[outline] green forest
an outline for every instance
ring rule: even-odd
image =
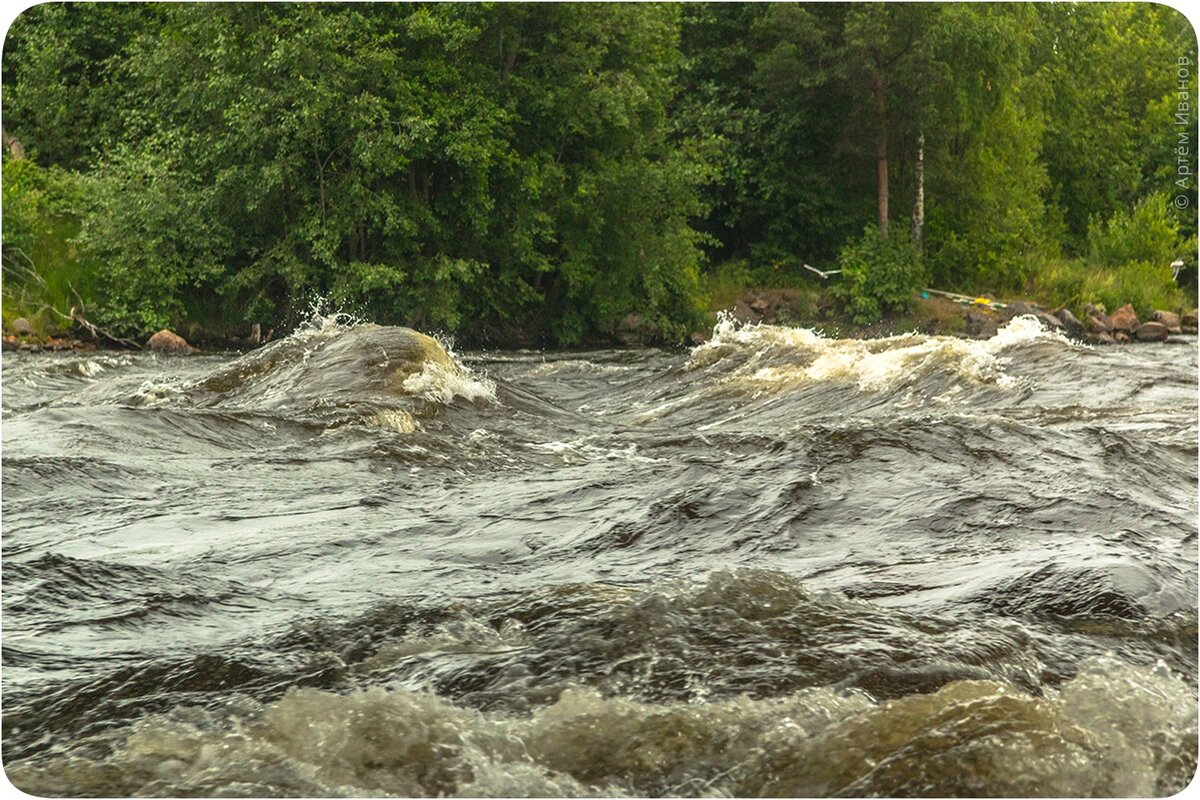
[[[168,325],[231,334],[252,324],[287,331],[317,297],[376,322],[443,331],[474,343],[568,346],[602,339],[629,313],[651,319],[665,342],[681,341],[738,291],[755,286],[797,287],[820,293],[822,306],[862,324],[902,310],[925,287],[1072,307],[1091,302],[1182,310],[1196,302],[1177,288],[1170,262],[1196,263],[1196,36],[1180,12],[1154,4],[664,4],[53,4],[28,9],[11,25],[3,50],[3,246],[5,319],[23,314],[44,329],[69,324],[73,307],[116,336],[139,337]],[[823,280],[802,265],[843,272]]]

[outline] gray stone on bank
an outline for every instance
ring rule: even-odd
[[[1036,318],[1048,329],[1061,333],[1065,331],[1065,327],[1062,321],[1057,317],[1047,313],[1039,313]]]
[[[1170,334],[1177,335],[1182,333],[1182,328],[1180,316],[1174,313],[1160,310],[1155,310],[1152,314],[1152,320],[1161,324],[1167,329]]]
[[[1012,316],[1035,315],[1039,314],[1042,309],[1036,305],[1025,301],[1019,300],[1008,304],[1007,309]]]
[[[1094,311],[1087,314],[1085,325],[1086,332],[1089,334],[1111,334],[1113,330],[1113,324],[1111,319],[1106,316],[1103,312],[1098,311]]]
[[[630,313],[620,320],[614,332],[614,337],[625,346],[638,347],[647,345],[658,336],[658,328],[654,323],[635,313]]]
[[[1066,334],[1074,338],[1081,338],[1085,331],[1083,323],[1075,317],[1071,311],[1064,306],[1053,313],[1053,317],[1057,319],[1062,325]]]
[[[990,338],[996,335],[998,328],[997,321],[986,313],[978,309],[968,307],[964,314],[965,330],[968,335],[979,338]]]
[[[1113,336],[1107,332],[1102,330],[1098,332],[1090,332],[1085,335],[1083,341],[1089,344],[1111,345],[1116,343]]]
[[[1169,337],[1169,332],[1166,326],[1159,322],[1152,321],[1144,323],[1137,328],[1134,335],[1138,341],[1164,341]]]
[[[30,321],[23,317],[18,317],[11,322],[9,326],[13,333],[22,336],[26,336],[32,333],[32,327]]]

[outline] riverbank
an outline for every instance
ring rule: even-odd
[[[1197,333],[1197,313],[1153,310],[1142,320],[1130,304],[1108,313],[1104,307],[1088,304],[1077,314],[1067,307],[1050,308],[1028,300],[999,301],[988,295],[973,297],[929,290],[916,297],[908,311],[888,313],[873,323],[857,323],[831,296],[818,290],[784,287],[759,287],[746,289],[707,312],[707,327],[692,331],[682,345],[697,345],[707,341],[719,316],[726,315],[743,324],[764,324],[811,328],[835,339],[881,338],[910,332],[978,339],[988,339],[1015,316],[1034,315],[1046,327],[1073,339],[1099,345],[1166,341],[1173,336]],[[216,333],[190,322],[168,336],[157,333],[139,345],[143,348],[167,352],[252,350],[279,337],[275,330],[263,332],[260,325],[244,325]],[[66,350],[133,349],[137,342],[119,341],[78,323],[69,330],[47,335],[34,330],[23,318],[5,323],[3,350],[33,352]],[[620,320],[609,333],[587,338],[579,348],[673,346],[681,344],[664,336],[651,319],[633,312]],[[460,343],[470,349],[536,349],[537,343],[515,336],[494,336],[485,341],[463,336]]]

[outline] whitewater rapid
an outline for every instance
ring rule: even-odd
[[[1019,317],[988,341],[910,335],[839,341],[811,330],[720,321],[708,342],[687,351],[465,352],[408,329],[326,317],[248,355],[5,354],[3,366],[3,761],[9,781],[33,795],[478,796],[1166,796],[1182,789],[1196,772],[1197,343],[1120,348],[1083,347]]]

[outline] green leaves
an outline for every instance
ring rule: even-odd
[[[678,10],[671,6],[365,6],[244,4],[206,8],[182,5],[137,14],[118,7],[35,8],[15,31],[15,55],[6,58],[6,78],[17,78],[5,110],[56,158],[84,167],[79,148],[94,148],[95,168],[81,246],[108,265],[104,320],[123,330],[161,324],[190,305],[183,296],[220,299],[232,321],[288,323],[317,291],[360,306],[377,320],[480,330],[498,319],[521,320],[535,337],[554,336],[550,317],[572,307],[577,321],[559,329],[563,341],[602,329],[633,309],[679,318],[699,257],[691,227],[701,176],[667,135],[666,112],[678,63]],[[90,76],[96,62],[77,48],[96,38],[120,83],[96,84]],[[79,113],[103,97],[113,102],[97,125]],[[72,115],[82,126],[73,140],[55,138]],[[114,133],[85,142],[90,129]]]
[[[1173,216],[1170,196],[1163,192],[1143,198],[1129,211],[1119,211],[1103,223],[1094,216],[1090,221],[1087,240],[1089,257],[1095,264],[1111,267],[1119,267],[1131,262],[1140,261],[1165,266],[1186,253]]]
[[[356,305],[379,322],[443,326],[468,336],[498,331],[520,342],[576,343],[635,312],[677,339],[696,321],[702,263],[744,260],[752,266],[848,258],[845,299],[863,319],[900,303],[918,271],[900,241],[859,239],[862,222],[876,215],[877,164],[888,164],[890,231],[902,239],[915,202],[917,141],[924,137],[925,263],[941,287],[1016,293],[1036,282],[1036,268],[1068,252],[1120,270],[1135,262],[1160,263],[1172,227],[1195,225],[1191,211],[1131,209],[1136,201],[1175,187],[1179,141],[1174,119],[1180,58],[1191,60],[1187,87],[1195,87],[1195,38],[1183,16],[1151,5],[789,4],[243,4],[47,4],[25,11],[12,27],[4,56],[4,123],[42,168],[5,165],[5,246],[55,240],[62,251],[82,218],[77,255],[105,268],[97,320],[130,333],[203,311],[218,328],[253,321],[286,328],[317,292]],[[72,191],[51,190],[49,176],[70,174]]]
[[[875,225],[867,225],[860,239],[845,246],[839,255],[840,282],[833,286],[834,293],[842,299],[856,322],[867,323],[878,321],[884,311],[904,310],[912,305],[916,292],[922,288],[925,278],[920,256],[910,238],[900,229],[885,237]]]
[[[206,205],[192,177],[178,169],[167,156],[159,153],[134,153],[124,150],[88,177],[87,196],[90,201],[77,242],[87,258],[104,265],[99,316],[119,332],[137,334],[163,327],[182,306],[182,295],[223,276],[222,257],[226,240],[219,220]]]

